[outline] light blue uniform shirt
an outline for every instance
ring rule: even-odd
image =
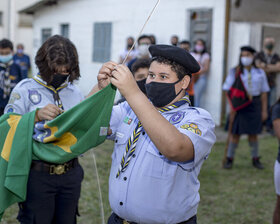
[[[56,104],[53,97],[53,93],[48,89],[31,78],[27,78],[18,83],[13,90],[11,94],[9,102],[5,108],[4,113],[12,112],[20,114],[24,114],[32,111],[37,109],[35,108],[42,108],[49,104]],[[67,86],[58,92],[65,111],[71,108],[82,101],[84,97],[77,87],[71,84],[66,84]]]
[[[261,69],[253,67],[251,69],[251,87],[249,84],[249,72],[246,68],[244,71],[241,75],[241,79],[243,82],[245,88],[250,95],[254,96],[258,96],[265,92],[269,92],[270,90],[265,72]],[[231,69],[223,85],[223,90],[229,90],[233,84],[235,80],[235,69]]]
[[[112,210],[119,216],[129,221],[140,223],[154,224],[159,223],[178,223],[187,220],[196,214],[199,201],[200,201],[199,190],[200,184],[198,179],[198,175],[203,162],[207,158],[216,139],[214,132],[215,125],[209,113],[203,109],[191,107],[187,103],[177,108],[162,114],[165,118],[177,128],[182,133],[188,136],[194,145],[194,160],[184,163],[172,162],[160,153],[143,129],[136,146],[135,156],[133,156],[125,172],[122,172],[117,179],[116,176],[128,139],[138,123],[138,119],[126,101],[125,102],[113,107],[110,124],[112,131],[112,135],[108,137],[116,142],[112,156],[112,163],[109,182],[109,199]]]

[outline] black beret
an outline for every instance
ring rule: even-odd
[[[241,51],[247,51],[253,54],[257,51],[252,47],[250,46],[243,46],[239,49],[241,49]]]
[[[200,69],[200,67],[198,63],[193,56],[184,49],[175,46],[169,45],[152,45],[149,47],[149,51],[153,58],[154,57],[159,57],[159,56],[175,62],[183,66],[190,74],[198,72]]]

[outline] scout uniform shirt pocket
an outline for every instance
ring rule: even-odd
[[[178,167],[177,163],[169,160],[163,155],[161,154],[152,142],[150,139],[150,142],[148,146],[144,156],[145,166],[143,166],[143,175],[144,175],[155,178],[164,179],[174,175]]]
[[[112,157],[112,164],[117,165],[117,167],[120,163],[124,152],[126,148],[127,142],[129,138],[129,134],[124,132],[119,132],[119,130],[116,134],[114,142],[115,143],[114,150],[111,157]]]

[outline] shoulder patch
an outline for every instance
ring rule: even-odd
[[[12,92],[12,93],[9,100],[8,104],[14,104],[15,101],[20,99],[21,98],[20,94],[16,92]]]
[[[200,137],[202,133],[201,131],[196,124],[192,123],[188,124],[185,124],[180,126],[180,128],[185,129],[199,135]]]
[[[9,105],[6,110],[6,113],[13,113],[14,111],[14,109],[12,105]]]
[[[180,123],[183,119],[185,115],[185,112],[179,111],[177,112],[170,117],[169,122],[172,124],[176,124]]]

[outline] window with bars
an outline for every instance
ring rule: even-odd
[[[108,22],[101,23],[97,22],[99,23],[94,23],[93,40],[93,61],[96,62],[100,62],[102,63],[107,61],[110,60],[111,54],[111,49],[112,29],[112,23]]]
[[[60,27],[60,32],[63,37],[68,38],[69,38],[69,28],[70,28],[69,24],[61,24]]]
[[[50,28],[43,28],[41,31],[41,44],[43,44],[50,36],[51,38],[52,33],[52,29]]]

